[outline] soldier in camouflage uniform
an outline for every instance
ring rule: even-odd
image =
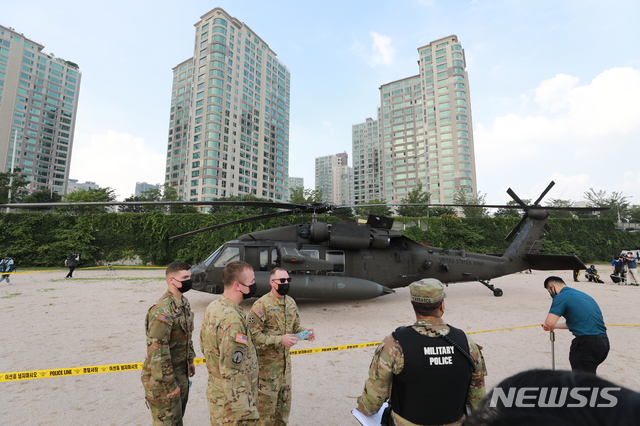
[[[256,290],[255,277],[252,267],[245,262],[235,261],[225,265],[222,276],[225,292],[208,306],[205,312],[200,336],[201,346],[206,362],[209,375],[206,395],[212,425],[255,425],[259,417],[256,407],[257,402],[258,368],[255,350],[246,322],[246,315],[239,305],[242,300],[253,296]]]
[[[249,315],[249,326],[257,351],[259,367],[258,398],[258,409],[260,416],[259,425],[286,425],[291,407],[291,371],[290,348],[298,342],[294,334],[304,330],[300,325],[300,321],[297,306],[293,298],[285,295],[289,289],[290,276],[285,269],[275,267],[270,274],[270,283],[272,290],[255,302]],[[310,328],[311,335],[309,340],[314,341],[315,335]]]
[[[194,317],[188,300],[182,294],[191,288],[191,265],[181,262],[174,262],[167,267],[166,276],[168,290],[148,312],[145,323],[147,350],[141,378],[145,391],[145,396],[152,415],[153,425],[181,425],[188,398],[189,388],[189,376],[195,375],[195,366],[193,362],[195,355],[192,342],[193,322]]]
[[[385,401],[390,398],[391,416],[396,426],[437,425],[461,425],[465,417],[465,404],[475,409],[486,393],[484,379],[486,368],[481,352],[481,347],[477,345],[462,331],[446,324],[441,317],[444,312],[444,288],[440,281],[431,278],[418,281],[410,285],[411,300],[417,320],[412,326],[399,328],[385,339],[376,349],[369,371],[369,376],[362,394],[358,399],[358,410],[367,415],[375,414]]]

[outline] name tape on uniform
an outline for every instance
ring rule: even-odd
[[[38,370],[4,373],[0,373],[0,382],[9,382],[25,380],[71,376],[119,372],[139,370],[143,368],[143,362],[135,363],[105,365],[43,370]],[[378,345],[382,342],[365,343],[294,350],[289,351],[291,355],[300,355],[333,352],[353,349],[373,347]],[[536,327],[540,327],[540,323],[533,325],[523,326],[486,330],[465,332],[468,334],[475,334],[498,331]],[[640,327],[640,324],[606,324],[606,326],[635,327]],[[194,365],[206,364],[204,358],[194,358]]]

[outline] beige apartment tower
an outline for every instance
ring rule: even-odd
[[[419,183],[430,192],[432,203],[453,203],[456,190],[460,189],[471,198],[477,196],[477,190],[469,86],[463,49],[456,36],[452,35],[432,42],[419,48],[419,74],[388,83],[380,86],[380,105],[377,122],[368,118],[366,123],[353,126],[353,145],[356,203],[369,201],[374,198],[382,198],[398,204]],[[366,134],[368,128],[374,129],[377,123],[378,144],[375,143],[375,133]],[[369,141],[370,146],[363,145],[364,141]]]
[[[73,142],[81,74],[76,64],[43,52],[44,46],[27,38],[13,29],[0,25],[0,167],[4,173],[19,168],[30,182],[26,188],[29,192],[40,191],[56,192],[60,194],[66,193]]]
[[[181,199],[196,201],[210,201],[221,197],[242,196],[247,194],[284,202],[288,182],[289,152],[290,73],[265,42],[246,25],[219,8],[215,8],[201,17],[195,25],[195,48],[192,57],[177,65],[173,70],[173,80],[165,182],[177,187]]]
[[[333,155],[320,157],[315,158],[315,178],[316,190],[322,191],[322,201],[339,205],[354,205],[354,199],[353,195],[354,189],[353,168],[348,166],[348,154],[345,152]]]

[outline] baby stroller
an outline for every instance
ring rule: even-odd
[[[601,280],[597,270],[594,265],[590,265],[590,267],[585,270],[585,276],[589,282],[601,283],[605,282]]]

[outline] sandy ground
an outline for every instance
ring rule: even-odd
[[[0,373],[34,370],[143,362],[145,351],[144,318],[147,310],[166,289],[162,270],[117,270],[117,276],[109,276],[105,270],[79,269],[72,280],[61,279],[67,271],[15,274],[11,286],[0,282],[0,322],[2,326],[2,349],[0,353]],[[503,378],[528,368],[551,368],[551,345],[548,333],[537,327],[495,330],[541,324],[552,301],[541,285],[548,272],[535,271],[531,274],[515,274],[492,281],[504,290],[504,297],[497,298],[479,283],[451,284],[447,290],[445,321],[468,332],[481,332],[471,335],[483,348],[488,367],[487,385],[490,389]],[[137,371],[6,382],[0,382],[0,425],[149,425],[150,421]],[[362,390],[374,348],[361,348],[334,352],[293,356],[293,404],[290,425],[358,425],[350,412]],[[298,301],[302,324],[317,331],[317,341],[298,343],[296,349],[376,342],[399,326],[412,323],[414,319],[408,299],[408,291],[405,287],[393,294],[370,300],[354,302]],[[639,327],[609,326],[612,351],[599,371],[601,376],[629,388],[640,390],[640,377],[636,356],[640,349]],[[630,325],[639,324],[640,288],[610,284],[572,283],[570,271],[556,272],[571,285],[593,296],[600,304],[607,324]],[[185,418],[186,425],[208,425],[208,413],[205,401],[206,366],[198,365]],[[192,291],[187,294],[195,314],[195,345],[198,358],[202,356],[198,338],[203,314],[207,305],[218,296]],[[555,352],[557,369],[569,369],[568,354],[571,334],[561,330],[556,332]],[[249,309],[252,301],[244,301],[243,308]],[[601,265],[600,272],[608,271],[609,267]]]

